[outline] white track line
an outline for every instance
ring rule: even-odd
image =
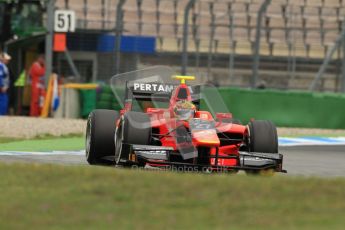
[[[331,138],[327,137],[305,137],[293,138],[289,138],[281,137],[283,138],[279,138],[279,146],[310,146],[329,145],[345,145],[345,137],[335,137]]]
[[[282,137],[280,138],[279,139],[279,146],[308,146],[331,145],[344,145],[345,147],[345,137],[336,137],[332,138],[322,137],[306,137],[292,138]],[[67,155],[84,156],[85,154],[85,150],[82,150],[78,151],[52,151],[48,152],[38,151],[0,151],[0,156],[22,156],[26,155],[30,156],[34,155],[38,156],[53,155]]]

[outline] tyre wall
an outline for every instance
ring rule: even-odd
[[[96,108],[99,109],[106,109],[117,110],[117,111],[121,109],[119,104],[117,101],[115,96],[110,87],[110,86],[105,85],[103,86],[102,86],[98,89],[97,96]]]

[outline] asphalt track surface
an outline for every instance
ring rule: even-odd
[[[334,146],[300,146],[280,147],[280,151],[284,156],[284,168],[288,171],[287,175],[319,176],[324,177],[345,177],[345,146],[336,145]],[[4,156],[0,156],[0,161],[9,162],[23,162],[44,163],[68,165],[87,165],[87,163],[84,156],[80,155],[36,155]]]

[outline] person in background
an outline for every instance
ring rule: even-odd
[[[6,115],[8,111],[8,98],[7,91],[9,87],[9,73],[8,68],[7,66],[11,59],[11,56],[6,53],[1,53],[0,56],[0,115]]]
[[[9,88],[7,92],[8,92],[9,101],[8,106],[8,115],[13,115],[15,114],[16,100],[17,98],[16,89],[15,85],[14,85],[16,81],[16,77],[13,72],[11,68],[11,65],[8,65],[9,77]],[[10,61],[13,62],[13,59]]]
[[[45,65],[44,56],[42,55],[41,54],[31,66],[29,72],[30,77],[31,81],[31,93],[30,112],[30,116],[34,116],[36,117],[41,115],[41,111],[43,106],[45,94],[45,83],[44,79],[45,71]]]

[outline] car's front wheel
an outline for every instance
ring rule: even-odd
[[[249,149],[251,152],[272,153],[278,153],[278,139],[277,130],[275,126],[271,121],[261,120],[254,120],[256,121],[252,121],[248,124],[249,132]]]
[[[261,120],[254,120],[256,121],[251,121],[248,125],[247,149],[251,152],[266,153],[278,153],[278,139],[277,130],[275,126],[271,121]],[[268,169],[266,170],[247,170],[246,173],[253,175],[261,174],[266,175],[272,175],[272,170]]]
[[[109,161],[102,159],[106,156],[113,156],[114,152],[115,145],[114,140],[115,127],[116,121],[120,118],[118,111],[99,109],[101,110],[95,110],[90,113],[87,122],[85,147],[86,151],[86,159],[89,164],[94,165],[101,164],[105,164],[109,163]]]

